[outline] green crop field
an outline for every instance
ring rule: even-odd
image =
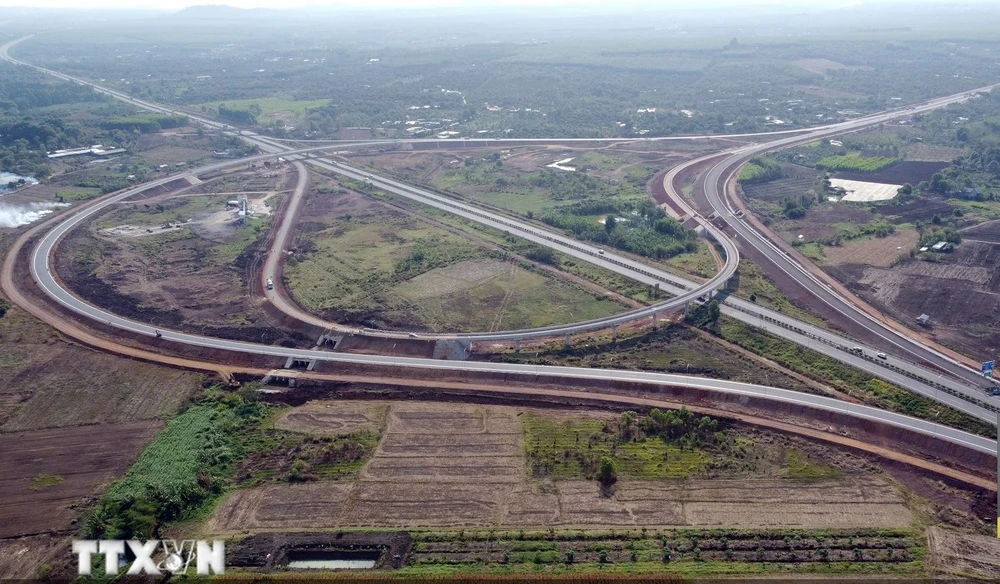
[[[602,457],[609,456],[616,460],[619,471],[623,476],[634,479],[676,478],[691,476],[704,471],[711,458],[709,453],[700,449],[686,449],[665,442],[657,437],[647,438],[639,442],[616,443],[617,437],[605,432],[605,421],[590,419],[576,420],[559,423],[539,416],[526,414],[522,417],[529,468],[536,474],[546,471],[555,479],[590,477]]]
[[[174,418],[144,451],[122,480],[113,485],[106,493],[106,498],[119,500],[132,499],[145,495],[150,484],[163,492],[172,493],[186,490],[202,468],[200,458],[207,436],[213,428],[217,413],[214,407],[202,406],[192,408]]]
[[[306,100],[301,101],[274,97],[207,102],[194,107],[204,107],[210,109],[217,109],[221,103],[235,109],[246,109],[255,104],[260,107],[262,116],[269,116],[280,113],[290,113],[300,118],[306,115],[307,110],[324,106],[329,104],[330,99]]]
[[[832,170],[840,170],[862,172],[874,172],[881,170],[899,162],[900,159],[880,156],[870,157],[863,157],[858,153],[854,152],[841,156],[828,156],[821,159],[816,163],[817,168]]]

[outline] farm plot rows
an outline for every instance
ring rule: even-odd
[[[780,531],[748,531],[724,528],[698,531],[665,529],[639,530],[620,532],[473,532],[457,537],[438,532],[414,533],[414,546],[408,564],[414,566],[501,564],[563,565],[566,569],[579,564],[627,565],[635,568],[644,563],[659,563],[659,569],[668,571],[678,562],[760,562],[777,563],[836,562],[902,564],[920,557],[923,551],[922,542],[906,530],[826,530],[819,532],[792,529]]]
[[[549,412],[529,412],[507,407],[481,407],[402,402],[391,404],[381,445],[355,482],[317,482],[301,485],[276,485],[238,491],[221,504],[207,526],[208,532],[220,534],[262,530],[345,527],[452,528],[481,526],[536,527],[583,527],[656,525],[766,527],[867,527],[896,528],[906,526],[913,518],[900,492],[889,483],[872,475],[852,473],[823,480],[793,480],[776,477],[691,478],[680,480],[619,480],[612,493],[605,493],[596,481],[579,479],[531,481],[527,478],[520,419],[525,415],[553,415]],[[345,408],[345,417],[356,418],[355,408]]]
[[[796,177],[794,178],[786,178],[764,183],[742,185],[743,192],[750,198],[774,202],[778,202],[790,197],[797,197],[804,194],[816,185],[817,177]]]
[[[912,223],[919,221],[929,222],[936,214],[944,217],[950,216],[953,212],[953,207],[944,200],[925,197],[920,199],[897,205],[882,207],[882,213],[895,224]]]

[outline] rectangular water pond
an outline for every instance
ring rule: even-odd
[[[375,550],[369,551],[347,551],[334,550],[330,551],[288,551],[288,562],[287,567],[291,569],[309,569],[330,570],[353,569],[369,569],[374,567],[380,558],[380,552]]]

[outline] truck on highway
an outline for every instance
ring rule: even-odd
[[[273,290],[274,286],[272,278],[268,278],[266,282],[266,289],[269,290]]]

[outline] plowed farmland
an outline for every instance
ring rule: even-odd
[[[134,455],[162,426],[160,422],[150,421],[128,424],[109,424],[94,426],[83,426],[19,433],[0,434],[0,517],[0,538],[65,530],[78,512],[72,507],[98,494],[104,487],[123,473],[131,463]]]
[[[275,485],[236,492],[221,504],[207,526],[208,532],[220,534],[265,530],[347,527],[374,527],[393,528],[498,526],[515,528],[633,526],[824,527],[904,528],[914,519],[901,492],[887,480],[848,463],[844,472],[812,480],[788,478],[770,470],[750,476],[718,476],[718,471],[677,480],[620,480],[610,495],[596,481],[579,479],[558,480],[529,478],[526,470],[521,418],[527,413],[565,423],[589,417],[584,413],[523,410],[511,407],[450,405],[401,402],[390,405],[381,445],[356,482],[319,482],[302,485]],[[323,424],[339,427],[357,420],[358,406],[333,402],[322,420],[313,417],[310,431],[322,431]],[[304,407],[315,413],[323,401]],[[833,452],[831,460],[847,460]]]

